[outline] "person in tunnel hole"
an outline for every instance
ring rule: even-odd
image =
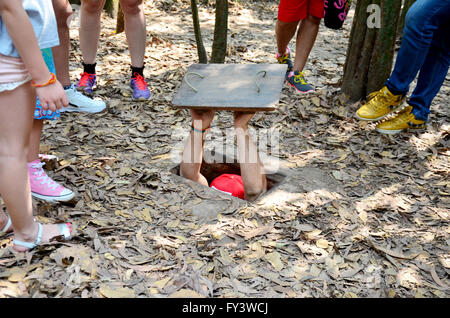
[[[237,140],[238,156],[238,161],[240,165],[241,176],[235,175],[221,175],[211,182],[211,186],[219,190],[249,201],[254,201],[267,191],[267,181],[263,165],[259,156],[257,147],[250,138],[248,130],[248,123],[255,113],[251,112],[236,112],[234,114],[234,126]],[[182,160],[180,167],[180,172],[181,176],[204,185],[209,186],[206,178],[200,173],[203,156],[204,141],[205,135],[211,127],[215,112],[214,110],[200,110],[190,109],[192,120],[191,131],[183,151]]]

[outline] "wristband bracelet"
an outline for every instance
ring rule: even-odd
[[[191,124],[191,129],[195,132],[203,133],[208,132],[206,131],[212,127],[212,125],[211,125],[205,129],[203,130],[201,130],[194,128],[193,124]]]
[[[38,88],[40,87],[44,87],[52,84],[56,82],[56,75],[53,73],[51,73],[51,77],[46,83],[42,84],[36,84],[33,80],[31,84],[34,87]]]

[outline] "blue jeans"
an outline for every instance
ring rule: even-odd
[[[416,119],[426,121],[430,112],[430,106],[432,101],[440,89],[447,75],[450,63],[450,0],[417,0],[407,13],[401,47],[397,57],[394,69],[389,79],[387,80],[386,85],[391,92],[396,95],[406,95],[409,90],[409,86],[416,76],[420,70],[416,87],[413,92],[409,100],[409,104],[413,107],[412,111]]]

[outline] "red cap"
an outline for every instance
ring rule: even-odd
[[[211,183],[211,187],[239,198],[244,199],[245,195],[244,185],[242,179],[240,175],[232,174],[223,174],[215,178]]]

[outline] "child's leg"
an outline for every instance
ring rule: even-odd
[[[276,35],[277,45],[279,55],[284,55],[289,43],[296,33],[299,22],[306,17],[306,13],[308,8],[307,1],[305,0],[300,1],[292,0],[280,0],[279,2],[278,13],[275,31]]]
[[[296,52],[294,66],[294,71],[303,71],[311,51],[314,45],[319,29],[321,19],[310,15],[302,21],[299,28],[297,33],[296,44]]]
[[[43,122],[42,120],[37,120],[35,119],[32,126],[28,152],[27,157],[27,163],[38,159],[41,133]],[[0,231],[6,226],[8,219],[7,215],[1,211],[0,214]],[[7,229],[5,229],[5,232],[12,232],[12,225]]]
[[[146,30],[145,19],[142,0],[120,0],[120,4],[122,8],[124,14],[125,26],[125,31],[129,47],[131,59],[131,64],[133,67],[140,68],[144,66],[144,61],[146,42]]]
[[[285,54],[287,48],[289,43],[292,39],[296,33],[299,22],[300,21],[289,22],[285,22],[278,20],[277,19],[276,26],[276,30],[275,28],[278,53],[281,55]]]
[[[38,224],[33,220],[31,195],[27,165],[27,157],[34,110],[36,100],[34,91],[29,82],[13,90],[0,93],[0,191],[13,224],[15,240],[26,242],[34,242],[38,232]],[[61,235],[58,225],[54,224],[43,225],[42,242],[48,242],[51,238]],[[13,246],[18,251],[24,251],[28,248]]]
[[[0,93],[0,109],[1,113],[0,120],[0,192],[10,215],[16,235],[21,238],[33,238],[37,232],[37,228],[32,215],[32,204],[26,158],[28,149],[30,131],[31,131],[33,109],[35,101],[35,94],[29,82],[14,90]]]
[[[125,29],[131,60],[131,76],[130,85],[133,92],[133,99],[144,101],[149,99],[151,94],[144,76],[144,62],[146,43],[146,30],[145,19],[142,0],[120,0],[120,4],[124,13]]]
[[[56,66],[56,75],[61,84],[65,87],[71,84],[69,69],[69,60],[70,38],[70,33],[69,26],[68,22],[71,17],[73,11],[70,4],[67,0],[54,0],[52,1],[57,23],[60,45],[52,48],[54,59]]]
[[[43,163],[41,163],[39,156],[40,142],[44,120],[35,118],[33,122],[30,138],[29,149],[27,156],[27,164],[30,180],[30,184],[32,196],[48,202],[63,202],[71,200],[74,196],[74,192],[51,179],[43,169]],[[42,109],[39,104],[36,106],[35,117],[37,112],[45,118],[53,118],[54,120],[55,113],[49,112],[41,114]]]
[[[79,31],[80,43],[80,47],[83,57],[84,63],[89,64],[94,64],[96,59],[98,44],[100,33],[101,26],[100,21],[102,9],[105,3],[105,0],[82,0],[81,5],[80,26]]]
[[[34,113],[34,119],[30,136],[29,151],[27,156],[28,168],[30,179],[30,184],[32,195],[40,199],[51,202],[60,201],[67,201],[72,199],[74,195],[72,191],[66,188],[49,178],[42,168],[43,165],[40,161],[39,157],[40,141],[44,124],[44,120],[55,120],[60,117],[60,113],[47,110],[45,111],[37,98],[36,107]],[[44,49],[42,52],[43,57],[50,72],[55,72],[55,68],[51,49]]]
[[[41,138],[43,126],[43,120],[34,119],[33,122],[30,137],[29,149],[27,157],[27,161],[28,163],[36,160],[39,159],[40,140]]]

